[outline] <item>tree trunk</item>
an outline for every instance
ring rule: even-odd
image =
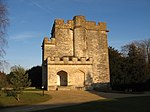
[[[17,101],[20,101],[20,94],[17,94]]]

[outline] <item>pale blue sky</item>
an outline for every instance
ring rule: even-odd
[[[53,23],[54,19],[59,18],[66,20],[70,20],[76,15],[85,15],[87,20],[95,21],[98,23],[99,21],[106,22],[109,31],[108,35],[108,39],[109,45],[118,49],[123,45],[135,40],[140,40],[150,38],[150,0],[4,0],[8,7],[8,12],[9,12],[8,16],[10,20],[10,24],[8,28],[8,46],[6,49],[6,53],[5,59],[9,62],[10,66],[16,65],[20,65],[26,68],[31,68],[32,66],[41,65],[41,45],[44,37],[46,36],[50,37],[50,33]]]

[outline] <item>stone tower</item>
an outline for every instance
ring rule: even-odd
[[[50,39],[46,37],[44,38],[42,46],[42,78],[43,84],[48,90],[71,89],[82,89],[87,90],[95,88],[104,89],[108,87],[110,81],[109,70],[108,49],[107,38],[107,34],[108,30],[106,28],[106,23],[102,22],[99,22],[98,25],[94,22],[92,21],[86,21],[85,17],[83,16],[76,16],[72,19],[74,20],[69,20],[65,24],[63,19],[56,19],[54,22]]]

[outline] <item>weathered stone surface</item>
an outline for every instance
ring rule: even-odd
[[[86,21],[85,17],[83,16],[75,16],[72,20],[68,20],[67,23],[64,23],[64,20],[60,19],[55,20],[52,30],[52,37],[49,39],[45,36],[42,46],[42,75],[43,85],[49,90],[53,89],[54,90],[59,89],[59,86],[66,86],[66,88],[70,87],[70,89],[74,89],[78,88],[87,89],[97,87],[103,87],[110,83],[109,69],[108,52],[107,38],[107,34],[108,30],[106,28],[106,23],[102,22],[100,22],[96,26],[96,22],[90,21]]]

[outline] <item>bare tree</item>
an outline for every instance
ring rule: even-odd
[[[147,63],[150,61],[150,38],[146,40],[144,40],[141,42],[141,46],[143,46],[144,56],[145,54],[145,59]]]
[[[147,39],[139,41],[135,41],[134,44],[140,49],[143,56],[146,62],[149,63],[150,57],[150,38],[148,39]]]
[[[150,38],[148,39],[147,39],[139,41],[133,41],[133,42],[126,45],[122,46],[122,52],[125,57],[128,55],[129,54],[127,54],[129,50],[129,46],[133,44],[133,45],[137,46],[136,47],[139,51],[147,63],[149,63],[150,61]]]
[[[3,64],[4,66],[5,60],[4,62],[3,58],[5,54],[5,49],[4,49],[7,44],[6,33],[6,28],[8,24],[7,9],[7,8],[3,1],[1,0],[0,1],[0,66],[1,68]]]

